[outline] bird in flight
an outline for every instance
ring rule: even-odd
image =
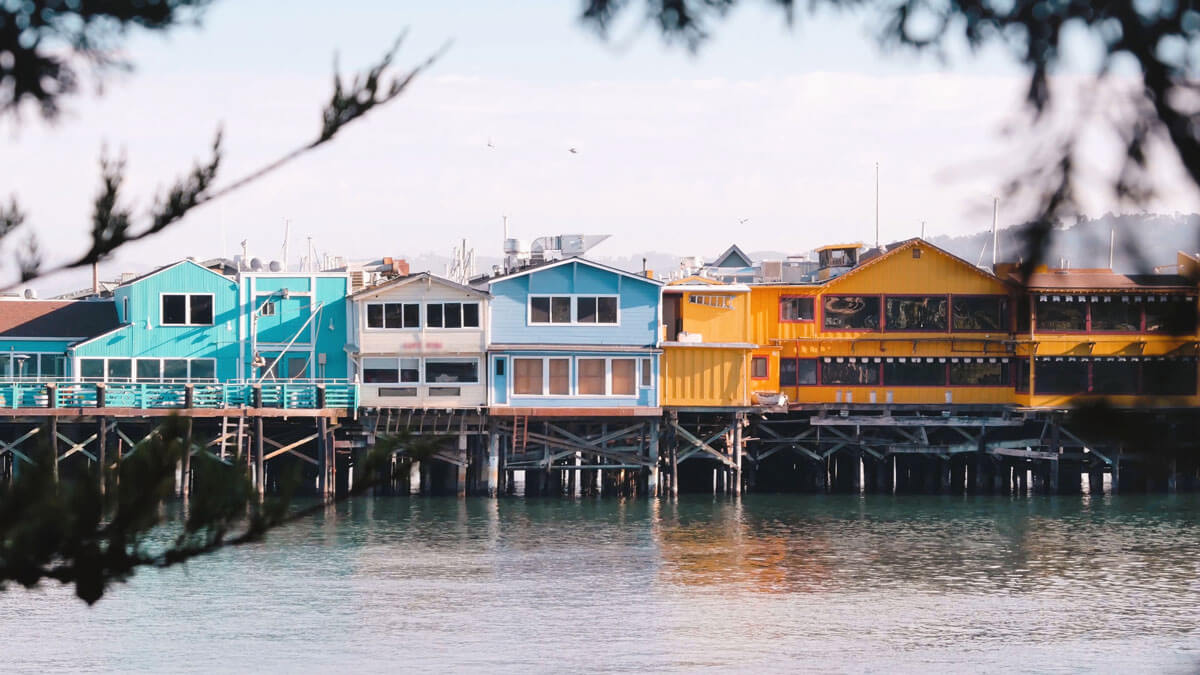
[[[744,224],[750,221],[750,218],[739,218],[738,221],[739,225]]]
[[[489,148],[493,148],[494,150],[494,145],[491,138],[489,137],[487,141],[487,147]]]
[[[572,154],[578,154],[578,152],[576,148],[572,147],[567,150]]]

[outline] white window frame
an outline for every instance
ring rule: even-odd
[[[574,359],[574,376],[572,380],[572,391],[574,396],[592,398],[608,398],[630,400],[639,400],[639,390],[645,387],[640,387],[640,361],[641,357],[636,355],[624,356],[597,356],[577,355]],[[578,375],[579,371],[578,360],[601,360],[605,361],[605,394],[584,394],[578,393]],[[633,394],[613,394],[612,360],[633,360],[635,365],[635,385]]]
[[[431,331],[475,331],[480,330],[484,319],[482,315],[482,303],[477,301],[444,300],[442,301],[430,301],[421,303],[421,319],[426,330]],[[445,304],[457,304],[461,306],[474,305],[477,309],[477,318],[478,324],[474,326],[461,326],[457,328],[437,327],[428,325],[428,308],[433,305],[441,305],[443,308],[443,316],[442,323],[445,324]],[[460,320],[463,315],[460,312]]]
[[[206,293],[202,292],[197,293],[189,292],[161,292],[159,295],[159,308],[158,325],[162,327],[182,327],[205,326],[216,326],[217,311],[215,300],[215,293],[210,292]],[[181,296],[185,297],[185,323],[164,323],[164,299],[168,296]],[[196,323],[192,322],[191,313],[191,303],[190,301],[192,296],[206,296],[211,299],[212,313],[212,321],[208,323]]]
[[[437,386],[476,386],[484,383],[481,361],[481,357],[443,357],[437,356],[421,357],[405,355],[367,356],[358,363],[359,379],[361,381],[367,358],[395,361],[399,382],[361,382],[364,386],[418,386],[422,385]],[[473,382],[426,382],[425,376],[426,361],[435,361],[458,362],[474,362],[476,366],[477,379]],[[401,363],[406,360],[412,360],[417,362],[418,378],[414,381],[405,381],[402,374],[403,368]]]
[[[591,326],[606,327],[618,327],[621,323],[621,306],[619,294],[574,293],[535,293],[527,295],[526,306],[526,326],[533,327]],[[567,297],[570,301],[570,322],[532,322],[532,300],[536,298],[557,298]],[[578,301],[580,297],[587,298],[612,298],[616,300],[616,322],[579,322],[578,317]]]
[[[89,378],[88,382],[109,382],[108,369],[108,361],[113,360],[129,360],[131,364],[131,375],[128,381],[121,384],[138,384],[137,369],[138,362],[145,361],[158,362],[160,377],[156,380],[148,380],[143,383],[164,383],[162,373],[166,360],[187,361],[187,375],[182,382],[175,378],[165,384],[179,384],[196,382],[207,383],[215,383],[220,381],[218,374],[217,361],[216,357],[105,357],[79,356],[72,361],[73,379],[82,381],[82,361],[87,360],[101,361],[103,376],[99,379]],[[193,363],[202,361],[211,362],[213,375],[211,379],[198,380],[193,374]]]
[[[483,373],[481,369],[480,357],[447,357],[431,356],[421,358],[421,364],[420,377],[423,384],[431,386],[475,386],[483,383]],[[471,362],[475,363],[476,367],[476,380],[472,382],[425,382],[426,368],[429,361],[462,363]]]
[[[8,371],[9,375],[5,379],[12,380],[16,380],[15,365],[17,358],[22,356],[33,359],[36,364],[36,374],[32,375],[27,379],[41,380],[43,377],[41,373],[41,357],[45,355],[55,356],[63,359],[62,375],[59,376],[60,379],[67,378],[66,371],[70,360],[66,358],[64,354],[58,351],[38,352],[33,352],[27,351],[17,352],[13,351],[0,354],[0,359],[4,359],[8,361]]]
[[[507,386],[510,402],[513,397],[525,399],[544,399],[570,397],[575,396],[576,388],[575,376],[576,377],[575,365],[571,356],[524,356],[510,355],[506,372],[512,375],[505,375],[508,380]],[[542,394],[519,393],[515,392],[516,368],[515,362],[519,360],[542,361]],[[554,360],[566,361],[568,368],[568,393],[549,393],[550,379],[549,362]]]
[[[383,332],[420,331],[424,326],[424,314],[425,312],[424,303],[420,302],[402,301],[374,301],[363,303],[362,320],[362,330],[369,332]],[[368,323],[369,307],[374,306],[384,306],[389,304],[408,305],[416,305],[418,309],[417,325],[412,327],[406,326],[398,328],[393,328],[384,326],[378,327],[371,327]],[[402,306],[401,314],[402,324],[404,311]],[[386,309],[384,309],[384,317],[386,317]]]
[[[640,389],[653,389],[655,386],[654,368],[653,359],[650,357],[638,357],[638,377]],[[644,377],[647,366],[649,370],[649,380]]]
[[[693,304],[727,310],[734,310],[734,296],[727,294],[697,293],[689,293],[688,298],[689,304]]]

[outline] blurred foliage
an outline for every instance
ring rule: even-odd
[[[1105,80],[1117,80],[1130,70],[1115,68],[1119,62],[1132,66],[1139,85],[1128,91],[1116,87],[1124,110],[1111,112],[1112,129],[1123,145],[1121,166],[1111,188],[1118,199],[1140,205],[1155,195],[1155,186],[1147,169],[1147,148],[1155,141],[1173,149],[1193,182],[1200,186],[1200,100],[1195,73],[1200,50],[1200,9],[1195,2],[1094,2],[1087,0],[759,0],[758,4],[775,7],[789,27],[803,18],[802,11],[845,10],[866,17],[876,28],[877,41],[885,49],[907,49],[948,59],[951,45],[961,42],[974,51],[990,45],[1003,46],[1028,72],[1027,100],[1030,126],[1021,132],[1033,135],[1056,94],[1050,76],[1063,59],[1066,43],[1086,33],[1100,48],[1100,61],[1090,92],[1081,93],[1083,115],[1098,107],[1113,107],[1114,101],[1099,97]],[[1026,274],[1043,261],[1057,225],[1080,215],[1076,185],[1088,167],[1080,158],[1082,124],[1064,129],[1048,129],[1021,174],[1012,177],[1005,190],[1007,197],[1024,197],[1039,206],[1024,228],[1022,259]],[[751,0],[585,0],[582,21],[607,37],[622,16],[633,13],[655,26],[668,42],[698,51],[711,36],[716,24],[738,6],[751,4]]]
[[[79,598],[92,605],[115,583],[127,581],[140,568],[166,568],[227,547],[262,541],[271,530],[324,511],[330,504],[321,502],[302,508],[293,508],[293,497],[303,483],[298,471],[283,476],[278,493],[260,502],[243,455],[226,462],[198,448],[187,438],[188,428],[183,418],[168,417],[157,431],[112,465],[76,481],[55,482],[50,448],[44,445],[33,466],[24,465],[11,484],[0,486],[0,590],[13,582],[32,589],[47,580],[73,585]],[[407,430],[384,437],[354,464],[355,480],[349,491],[332,501],[344,501],[394,481],[406,462],[429,457],[448,442],[445,436],[417,436]],[[192,482],[183,522],[168,521],[165,503],[174,497],[176,474],[186,446],[192,446]],[[167,544],[161,544],[164,531],[180,530]],[[400,455],[404,461],[393,463],[393,455]]]

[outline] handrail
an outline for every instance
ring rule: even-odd
[[[315,409],[323,402],[323,408],[356,408],[359,400],[358,384],[347,381],[278,382],[274,381],[252,384],[242,381],[175,383],[149,382],[96,382],[50,378],[33,380],[0,379],[0,408],[83,408],[102,407],[148,409],[173,409],[186,408],[190,402],[191,408],[245,408],[254,406],[255,396],[251,393],[256,389],[261,392],[260,407],[304,410]]]

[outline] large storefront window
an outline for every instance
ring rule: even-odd
[[[1141,304],[1131,302],[1128,296],[1118,297],[1108,296],[1101,298],[1097,297],[1091,304],[1091,326],[1093,331],[1130,332],[1138,332],[1141,328]]]
[[[1084,332],[1087,328],[1087,303],[1083,297],[1069,296],[1042,296],[1037,299],[1036,306],[1036,330],[1041,331],[1072,332]]]
[[[1197,379],[1197,361],[1193,358],[1186,359],[1172,359],[1164,361],[1149,361],[1143,363],[1143,393],[1149,395],[1178,396],[1188,396],[1196,394]]]
[[[781,387],[817,385],[817,359],[781,358],[780,363],[779,383]]]
[[[1093,393],[1107,395],[1136,394],[1138,390],[1139,376],[1139,364],[1131,361],[1115,359],[1105,359],[1092,362],[1093,374]]]
[[[886,319],[885,326],[888,331],[946,331],[948,327],[948,296],[890,296],[885,299]]]
[[[1008,298],[1004,296],[955,296],[952,301],[952,328],[956,331],[978,331],[1007,332],[1009,324]]]
[[[956,386],[1008,386],[1011,381],[1011,366],[1007,359],[987,358],[965,358],[960,361],[951,361],[949,368],[949,376],[950,384]]]
[[[1035,365],[1035,394],[1075,394],[1088,392],[1088,362],[1081,360],[1074,360],[1064,357],[1052,357],[1054,358],[1037,359]]]
[[[1190,334],[1196,327],[1196,306],[1194,301],[1189,301],[1183,297],[1167,296],[1155,297],[1150,295],[1143,304],[1145,315],[1145,328],[1147,332],[1158,332],[1176,335]]]
[[[832,331],[845,330],[878,330],[880,326],[880,296],[825,296],[822,301],[823,329]]]
[[[859,361],[844,361],[840,362],[833,360],[823,363],[821,367],[821,376],[822,384],[829,385],[878,385],[880,381],[880,365],[863,359]]]
[[[946,365],[943,360],[935,358],[913,358],[909,359],[889,361],[884,364],[884,377],[883,382],[885,386],[944,386],[946,381]]]

